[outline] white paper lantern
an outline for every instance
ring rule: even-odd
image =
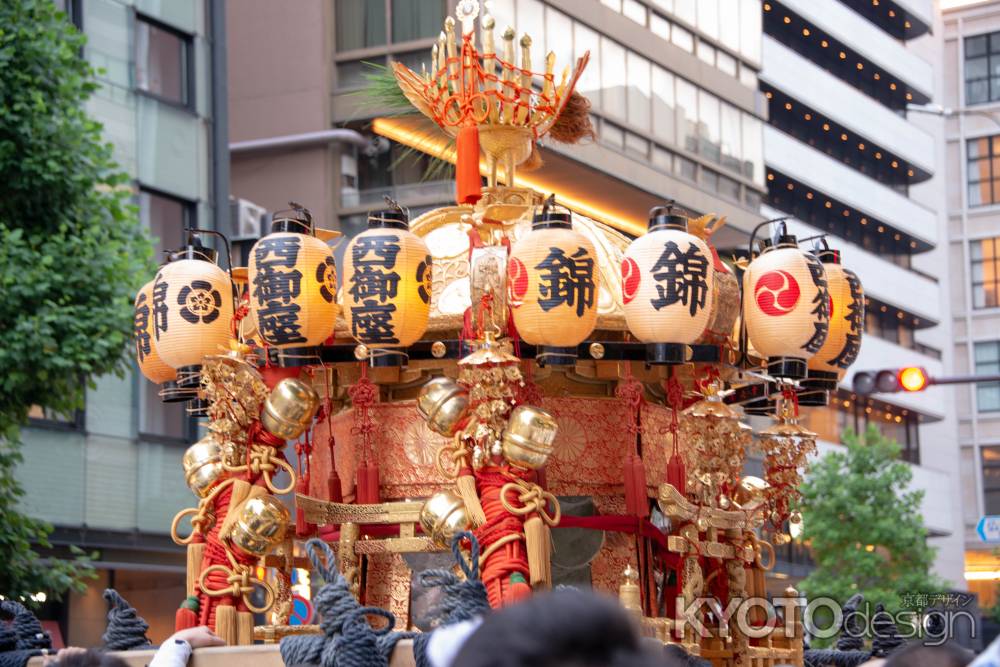
[[[705,241],[687,232],[687,218],[670,214],[663,207],[652,210],[647,233],[634,240],[626,250],[621,266],[624,312],[628,328],[637,339],[648,344],[692,344],[700,337],[707,325],[712,311],[715,271],[712,252]]]
[[[830,322],[828,336],[822,347],[808,362],[810,387],[814,380],[827,380],[827,389],[833,389],[844,376],[848,368],[856,359],[860,350],[865,317],[864,294],[861,283],[856,274],[842,266],[839,252],[831,249],[819,253],[819,258],[824,267],[830,296]]]
[[[781,236],[776,244],[767,246],[762,253],[749,264],[743,277],[743,315],[749,340],[755,350],[767,360],[768,371],[772,376],[799,379],[806,376],[806,361],[820,350],[827,337],[829,325],[829,294],[823,265],[814,255],[800,251],[793,236]]]

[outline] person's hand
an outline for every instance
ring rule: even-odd
[[[205,647],[218,646],[223,646],[227,644],[223,639],[210,630],[206,625],[193,628],[185,629],[177,632],[171,636],[170,640],[182,640],[187,642],[193,649]]]
[[[64,647],[66,648],[59,649],[57,653],[44,655],[43,665],[49,665],[60,662],[74,655],[86,653],[87,649],[80,647]]]

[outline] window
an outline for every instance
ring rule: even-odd
[[[29,410],[29,421],[31,425],[60,430],[83,430],[85,423],[85,413],[83,409],[76,409],[64,414],[54,410],[33,404]]]
[[[970,241],[972,286],[973,294],[973,307],[978,309],[1000,307],[1000,237]]]
[[[392,16],[392,42],[397,43],[435,37],[440,31],[444,18],[444,2],[427,2],[427,0],[392,0],[391,6]],[[344,0],[337,0],[338,5]]]
[[[965,38],[965,88],[967,104],[975,104],[1000,100],[1000,32]]]
[[[192,42],[191,37],[138,15],[136,23],[135,50],[135,85],[137,89],[165,101],[188,107],[192,106],[193,99],[191,80]]]
[[[1000,446],[989,446],[981,448],[982,460],[983,490],[984,508],[986,514],[995,514],[1000,513]]]
[[[976,343],[974,347],[975,365],[975,375],[1000,375],[1000,340],[981,343]],[[976,387],[977,395],[977,407],[980,412],[987,412],[1000,411],[1000,382],[991,382],[989,383],[977,383]]]
[[[384,0],[335,0],[335,11],[336,51],[348,51],[383,45],[387,43],[386,9]]]
[[[970,206],[977,206],[1000,203],[1000,135],[968,140],[967,146],[968,198]]]
[[[195,208],[192,202],[142,188],[139,195],[140,220],[149,231],[154,243],[156,261],[162,259],[165,251],[181,247],[184,243],[184,228],[195,226]]]

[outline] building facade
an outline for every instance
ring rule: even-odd
[[[846,426],[862,432],[870,423],[901,444],[903,457],[913,465],[913,486],[924,491],[923,518],[938,552],[935,570],[954,587],[963,588],[963,537],[954,390],[934,386],[919,394],[877,394],[868,398],[851,393],[853,372],[921,365],[933,376],[952,368],[949,249],[944,233],[944,165],[941,118],[906,111],[908,107],[942,99],[940,69],[941,25],[932,0],[765,0],[762,5],[764,30],[760,87],[769,104],[764,139],[768,192],[761,214],[766,218],[790,215],[789,228],[801,238],[823,233],[831,246],[841,249],[844,263],[856,271],[865,287],[867,302],[865,336],[859,357],[828,409],[809,409],[805,423],[824,438],[821,451],[833,446]],[[787,571],[793,575],[805,571],[793,562]]]
[[[159,642],[172,632],[176,607],[184,597],[184,553],[167,536],[173,515],[194,501],[181,473],[180,460],[187,444],[194,440],[196,426],[179,405],[161,403],[152,385],[135,370],[122,377],[98,377],[86,391],[85,408],[70,416],[33,411],[30,426],[23,431],[24,463],[17,473],[26,491],[23,510],[54,525],[52,541],[58,554],[70,543],[98,553],[97,576],[84,595],[72,594],[64,603],[46,602],[41,614],[67,645],[98,646],[107,621],[102,589],[113,585],[140,610],[151,625],[149,636]],[[223,4],[212,0],[62,0],[61,7],[88,39],[83,55],[98,72],[99,88],[87,104],[91,116],[103,124],[106,141],[112,142],[117,163],[133,178],[134,204],[153,237],[158,259],[164,249],[181,246],[185,227],[216,227],[219,210],[228,222],[228,163],[225,112],[225,69]]]
[[[1000,374],[1000,182],[1000,164],[994,156],[1000,155],[1000,79],[995,78],[993,61],[1000,61],[1000,2],[978,2],[944,12],[944,87],[941,107],[933,110],[945,116],[945,162],[947,173],[947,241],[951,279],[950,306],[946,314],[952,319],[954,370],[958,375],[995,375]],[[1000,560],[995,553],[995,545],[984,543],[975,528],[981,516],[1000,514],[1000,382],[962,385],[956,389],[963,495],[963,534],[966,550],[966,578],[984,606],[994,605],[1000,578]]]

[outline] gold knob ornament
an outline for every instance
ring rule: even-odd
[[[286,378],[278,383],[270,393],[265,403],[261,416],[261,422],[265,429],[273,435],[283,440],[293,440],[303,433],[310,425],[320,403],[319,395],[313,388],[300,380],[293,378]]]
[[[442,435],[450,437],[456,433],[459,425],[469,412],[469,398],[467,390],[449,378],[443,377],[430,379],[422,388],[417,401],[417,409],[427,422],[431,430]]]
[[[533,406],[522,405],[515,408],[512,412],[502,436],[502,454],[512,464],[529,469],[536,469],[545,465],[554,448],[554,444],[558,429],[558,424],[553,416],[546,411]]]
[[[276,498],[270,495],[263,495],[246,500],[238,509],[239,515],[230,532],[230,541],[244,552],[257,556],[265,555],[269,550],[283,540],[291,519],[289,510]]]
[[[211,433],[189,447],[185,452],[182,458],[182,465],[187,485],[195,495],[201,498],[206,497],[217,484],[230,476],[223,464],[223,443],[217,434]]]
[[[469,528],[470,524],[467,510],[462,498],[450,491],[441,491],[431,496],[420,509],[419,520],[423,530],[437,545],[447,547],[455,535]]]

